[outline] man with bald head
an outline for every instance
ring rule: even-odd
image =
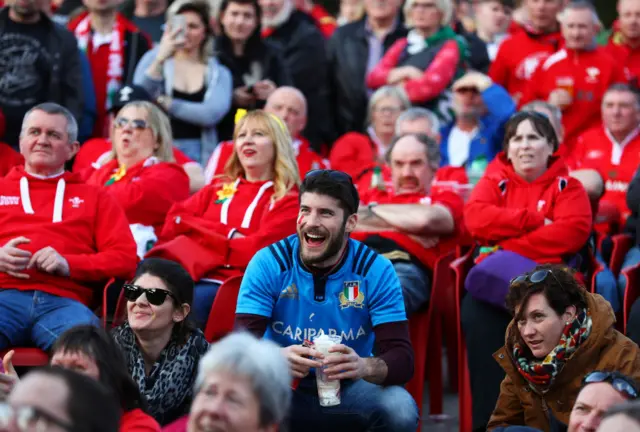
[[[309,171],[315,169],[328,169],[328,161],[313,151],[308,140],[301,135],[307,123],[307,102],[305,96],[295,87],[284,86],[275,90],[267,99],[264,111],[276,116],[284,122],[292,138],[292,143],[296,157],[301,178]],[[226,141],[218,145],[207,164],[205,171],[206,183],[210,183],[211,179],[215,176],[223,173],[226,162],[233,152],[233,141]]]

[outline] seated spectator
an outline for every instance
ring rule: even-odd
[[[148,102],[139,101],[130,103],[120,110],[112,126],[112,137],[113,149],[111,155],[112,159],[92,174],[86,183],[104,188],[117,200],[125,211],[135,240],[138,245],[138,255],[143,258],[148,249],[149,236],[155,237],[160,233],[167,214],[172,205],[189,197],[189,180],[184,170],[173,161],[170,124],[166,115],[156,106]]]
[[[611,85],[627,81],[622,70],[608,54],[595,46],[594,39],[599,29],[599,20],[594,6],[588,0],[572,1],[560,15],[562,32],[564,40],[564,47],[541,62],[531,79],[533,84],[526,88],[519,103],[524,104],[537,99],[545,100],[561,109],[563,113],[564,139],[563,145],[566,149],[566,153],[570,158],[576,147],[576,141],[583,132],[599,124],[601,105],[605,94]]]
[[[599,432],[640,432],[640,401],[635,401],[626,403],[615,405],[610,408],[605,412],[602,420],[597,430]]]
[[[578,394],[569,418],[568,432],[578,432],[588,430],[594,431],[599,428],[604,415],[610,408],[638,398],[638,389],[635,380],[618,372],[594,371],[587,374],[582,381],[582,386]]]
[[[589,169],[596,170],[604,180],[605,190],[601,198],[596,227],[598,231],[616,233],[624,226],[630,211],[626,204],[626,192],[640,162],[640,143],[638,121],[640,114],[640,98],[628,85],[618,84],[608,89],[604,96],[602,106],[602,124],[584,133],[579,139],[579,147],[576,157],[579,169]]]
[[[422,107],[410,107],[397,118],[395,125],[395,137],[411,134],[424,134],[436,141],[439,142],[440,121],[434,113]],[[392,188],[391,171],[386,164],[379,163],[358,174],[354,179],[354,182],[359,191],[364,191],[368,189],[388,189]]]
[[[500,46],[508,36],[507,30],[511,20],[511,14],[514,4],[513,0],[481,0],[474,3],[474,11],[476,28],[475,30],[476,34],[486,45],[487,53],[490,61],[493,62],[496,58]]]
[[[393,86],[384,86],[376,91],[369,100],[366,133],[350,132],[337,139],[331,149],[329,156],[330,165],[333,169],[345,172],[355,179],[365,170],[374,166],[379,163],[384,163],[384,155],[394,137],[395,124],[399,115],[411,106],[404,91],[400,88]]]
[[[421,309],[429,301],[433,270],[438,256],[455,249],[457,243],[454,235],[459,229],[462,222],[463,201],[454,191],[439,191],[431,186],[439,166],[440,153],[438,143],[423,134],[401,136],[392,143],[387,153],[387,162],[391,169],[392,185],[391,190],[372,189],[360,192],[360,198],[364,208],[359,209],[356,229],[351,238],[361,241],[391,261],[398,277],[402,288],[406,312],[409,316]]]
[[[491,65],[489,75],[494,82],[504,88],[513,97],[514,101],[518,104],[526,88],[530,86],[532,75],[540,63],[560,48],[562,41],[562,36],[559,30],[559,24],[556,17],[566,4],[566,0],[524,0],[522,11],[524,16],[521,27],[501,44],[495,59]],[[514,21],[519,19],[520,11],[516,10],[513,15]]]
[[[64,165],[78,151],[77,123],[68,110],[56,104],[46,103],[35,106],[27,113],[23,122],[20,146],[25,160],[25,167],[15,167],[0,183],[3,205],[0,214],[0,297],[0,351],[10,347],[33,344],[45,351],[68,328],[84,323],[97,323],[97,318],[87,306],[91,304],[95,292],[101,289],[110,278],[128,278],[133,274],[136,262],[135,245],[124,212],[112,196],[100,188],[83,184],[76,175],[64,171]],[[34,301],[41,307],[32,309]]]
[[[337,21],[337,25],[340,26],[361,20],[364,16],[364,0],[341,0],[340,3]]]
[[[442,166],[465,167],[470,183],[476,184],[485,171],[487,166],[499,152],[503,137],[505,124],[515,111],[515,106],[509,96],[502,87],[495,83],[487,76],[477,72],[469,72],[455,82],[452,88],[454,93],[453,100],[453,109],[455,113],[455,121],[443,127],[441,144]]]
[[[75,371],[56,367],[43,367],[28,374],[12,391],[6,404],[2,408],[0,414],[0,429],[9,431],[20,430],[110,432],[117,431],[121,416],[116,397],[104,386],[96,380]],[[22,429],[20,425],[27,425]]]
[[[298,90],[292,87],[280,87],[269,96],[264,111],[277,116],[284,122],[293,140],[292,145],[301,177],[311,170],[328,168],[328,161],[313,151],[308,140],[301,135],[307,121],[307,104],[303,94]],[[232,154],[234,147],[233,140],[218,144],[206,167],[205,176],[208,185],[215,176],[224,174],[225,164]]]
[[[604,49],[610,56],[616,60],[617,66],[624,66],[631,85],[637,88],[640,84],[640,51],[638,48],[640,45],[640,4],[634,0],[617,0],[617,20],[614,22],[612,31],[608,43]]]
[[[113,145],[110,139],[102,138],[94,138],[83,143],[79,151],[74,158],[73,171],[79,173],[84,178],[89,178],[95,170],[99,169],[106,163],[112,159]],[[108,129],[111,130],[115,119],[119,111],[126,105],[132,102],[141,101],[152,101],[151,97],[145,89],[139,86],[132,85],[122,87],[119,91],[109,111],[108,124]],[[182,166],[189,178],[190,186],[190,192],[194,193],[201,189],[204,184],[204,175],[202,167],[197,163],[190,159],[182,152],[172,145],[172,151],[175,162]]]
[[[13,168],[24,164],[24,158],[17,152],[11,147],[7,144],[0,142],[0,177],[3,177],[8,174],[11,170]]]
[[[195,386],[195,395],[189,416],[175,422],[165,428],[163,432],[196,432],[209,430],[211,424],[226,424],[227,429],[247,432],[276,431],[282,425],[291,405],[291,378],[286,360],[275,343],[265,340],[258,340],[248,334],[231,334],[213,345],[200,361]],[[234,394],[241,402],[237,410],[224,409],[226,399],[232,400]]]
[[[87,56],[90,66],[92,81],[95,91],[97,114],[92,136],[97,137],[105,137],[109,135],[108,112],[120,88],[124,85],[132,82],[135,69],[143,54],[151,48],[151,41],[148,36],[144,34],[131,22],[118,12],[119,1],[107,1],[83,0],[87,11],[82,13],[71,21],[68,26],[69,30],[73,32],[78,42],[78,46]]]
[[[292,85],[303,93],[308,103],[309,111],[309,118],[314,120],[308,123],[303,134],[309,139],[315,151],[320,151],[321,147],[334,139],[330,114],[328,79],[329,68],[325,46],[325,38],[317,27],[312,17],[303,12],[296,10],[292,0],[259,0],[262,14],[262,36],[265,40],[279,45],[283,48],[285,65],[291,75]]]
[[[231,73],[212,56],[212,36],[209,24],[209,5],[202,0],[180,0],[174,2],[167,12],[167,22],[164,33],[159,45],[144,55],[137,66],[134,77],[134,83],[143,86],[170,115],[174,144],[190,158],[201,164],[207,161],[218,142],[216,127],[230,109],[233,84]],[[178,15],[184,17],[185,23],[184,30],[172,28],[172,18]]]
[[[372,89],[377,89],[387,85],[398,86],[404,89],[412,105],[424,106],[434,111],[440,110],[443,101],[448,102],[450,93],[446,91],[457,77],[461,75],[466,59],[466,43],[449,25],[452,13],[452,0],[407,0],[404,5],[405,20],[411,29],[406,38],[401,39],[394,43],[374,69],[367,75],[367,86]],[[450,118],[450,113],[437,113],[444,118]]]
[[[156,421],[146,413],[146,400],[142,397],[139,389],[130,376],[121,349],[106,331],[101,328],[90,325],[81,325],[69,329],[58,338],[51,349],[50,365],[56,366],[75,371],[88,376],[100,382],[115,395],[120,403],[122,414],[119,430],[125,432],[138,428],[142,428],[146,431],[160,431],[160,427]],[[11,361],[15,351],[9,351],[3,360],[5,382],[10,382],[10,386],[5,386],[4,391],[9,387],[14,387],[19,380]],[[5,399],[0,393],[0,400]]]
[[[571,408],[575,411],[586,405],[586,400],[576,402],[577,393],[582,377],[592,370],[616,371],[637,379],[640,375],[640,350],[636,344],[614,329],[615,319],[610,306],[601,296],[589,293],[574,277],[573,271],[563,266],[543,265],[517,277],[511,282],[506,300],[507,308],[514,317],[507,330],[504,346],[493,356],[507,374],[501,385],[499,398],[488,426],[489,430],[501,426],[525,424],[542,430],[550,430],[550,416],[565,424],[569,424]],[[598,376],[590,373],[586,380],[597,381]],[[574,423],[581,422],[574,416]]]
[[[292,80],[287,67],[284,62],[283,51],[279,46],[267,40],[261,40],[261,10],[257,0],[222,0],[220,8],[220,20],[221,34],[216,38],[215,45],[220,63],[228,68],[231,72],[233,80],[233,98],[230,110],[218,126],[218,138],[222,141],[230,140],[233,135],[235,114],[238,108],[247,109],[263,108],[270,95],[279,87],[292,84]]]
[[[258,252],[251,261],[243,278],[236,309],[236,325],[247,329],[256,335],[277,342],[288,359],[291,373],[299,382],[293,393],[289,430],[370,430],[374,428],[399,432],[415,432],[418,424],[417,407],[408,392],[402,387],[413,375],[413,356],[400,284],[391,263],[363,244],[349,238],[356,226],[359,201],[358,193],[349,177],[340,171],[319,170],[308,173],[301,187],[297,233]],[[341,405],[320,409],[314,368],[324,367],[329,380],[340,380]],[[325,356],[316,350],[303,345],[303,341],[323,333],[341,335],[343,342],[329,349],[336,355]],[[376,356],[371,353],[375,338]]]
[[[465,282],[466,295],[462,301],[461,318],[467,346],[473,398],[473,428],[485,428],[499,394],[499,384],[505,373],[491,360],[491,354],[504,344],[504,334],[511,317],[504,307],[510,279],[532,269],[539,263],[568,263],[576,265],[576,255],[586,244],[591,231],[592,216],[588,198],[579,181],[570,177],[563,161],[552,154],[557,150],[558,143],[555,131],[547,118],[537,113],[523,112],[513,116],[505,126],[504,151],[497,156],[496,169],[489,170],[475,187],[465,208],[465,225],[478,245],[474,252],[476,265],[471,269]]]
[[[283,124],[275,117],[260,111],[254,111],[245,115],[236,125],[233,154],[225,166],[225,175],[214,179],[211,184],[186,201],[174,205],[167,217],[159,242],[151,252],[150,256],[161,256],[181,263],[197,282],[194,293],[194,314],[196,322],[202,326],[206,324],[217,289],[228,278],[242,273],[253,255],[262,248],[294,232],[297,210],[299,176],[290,138]]]
[[[174,421],[188,412],[192,399],[198,361],[206,352],[209,346],[202,332],[191,325],[189,316],[193,302],[193,280],[179,264],[166,260],[151,257],[140,263],[133,281],[123,286],[124,295],[127,300],[127,321],[112,332],[115,341],[123,351],[129,372],[148,403],[148,412],[163,426]]]

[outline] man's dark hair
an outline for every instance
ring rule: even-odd
[[[521,282],[511,284],[506,299],[506,304],[508,309],[517,321],[523,314],[529,299],[535,294],[542,293],[545,297],[551,308],[555,311],[557,315],[562,315],[568,306],[576,306],[577,310],[586,308],[586,291],[583,285],[575,278],[573,270],[566,266],[546,264],[537,266],[527,275],[531,275],[540,270],[548,270],[552,272],[541,281],[536,283],[531,282],[528,278]],[[518,308],[518,312],[516,315],[516,308]]]
[[[359,201],[360,201],[358,192],[354,185],[350,176],[342,171],[330,170],[313,170],[306,175],[300,187],[299,201],[304,193],[314,193],[331,197],[337,200],[340,207],[345,211],[345,218],[358,212]]]
[[[71,370],[53,366],[44,366],[33,371],[32,374],[42,374],[63,380],[68,389],[68,397],[66,402],[68,414],[73,426],[73,431],[92,432],[118,432],[122,410],[114,394],[99,382],[87,376]]]
[[[117,397],[124,412],[138,408],[146,410],[146,401],[140,392],[139,388],[130,376],[124,355],[116,342],[103,328],[92,325],[80,325],[71,328],[64,332],[55,342],[51,350],[51,356],[57,353],[80,353],[94,360],[98,367],[99,373],[99,381],[106,387],[111,389]]]
[[[250,5],[254,10],[256,17],[256,27],[253,32],[246,41],[245,49],[247,53],[246,58],[260,57],[264,55],[264,44],[261,37],[261,26],[262,14],[261,9],[257,0],[222,0],[218,15],[220,18],[219,24],[221,29],[221,34],[217,39],[217,43],[224,45],[226,49],[232,52],[232,45],[231,41],[227,35],[224,25],[221,18],[225,12],[231,3],[242,5]]]
[[[616,92],[629,93],[634,96],[634,98],[637,107],[640,107],[640,94],[639,89],[635,87],[625,83],[615,83],[607,88],[605,95],[611,92]]]
[[[131,283],[134,284],[142,275],[147,274],[154,276],[162,280],[168,289],[176,297],[176,308],[186,303],[191,307],[193,302],[194,282],[189,273],[179,264],[173,261],[161,258],[152,257],[146,259],[139,264],[134,278]],[[195,327],[191,320],[187,317],[182,322],[174,324],[174,332],[180,342],[185,342]]]
[[[508,121],[505,126],[505,131],[502,148],[504,152],[508,152],[509,142],[516,134],[518,126],[525,121],[530,121],[533,129],[548,141],[548,143],[552,146],[553,152],[557,151],[559,144],[555,129],[548,118],[544,115],[533,111],[522,111],[513,115]]]

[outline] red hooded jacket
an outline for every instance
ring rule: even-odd
[[[189,179],[182,167],[174,163],[159,162],[154,156],[126,170],[126,175],[108,186],[106,184],[118,169],[118,162],[114,159],[92,174],[87,183],[100,187],[104,187],[107,192],[113,196],[124,209],[130,224],[140,224],[154,227],[156,233],[160,232],[165,221],[166,216],[172,205],[189,197]]]
[[[489,246],[498,245],[506,250],[512,251],[540,263],[559,263],[566,257],[579,251],[587,241],[592,227],[592,214],[588,196],[579,181],[569,176],[565,163],[554,156],[549,167],[544,174],[530,184],[518,175],[504,153],[500,153],[493,169],[482,177],[474,189],[464,211],[466,226],[473,237],[480,245]],[[548,225],[544,219],[552,221]]]
[[[0,287],[22,290],[36,290],[76,300],[86,304],[90,302],[95,288],[99,288],[111,278],[129,279],[134,274],[137,262],[136,246],[123,210],[114,199],[104,189],[84,184],[78,176],[68,172],[53,178],[42,179],[27,174],[21,166],[13,169],[0,183],[0,245],[6,244],[9,240],[21,236],[29,238],[30,242],[19,247],[33,253],[47,246],[52,247],[67,260],[70,270],[70,277],[64,277],[48,274],[35,269],[25,270],[30,277],[26,279],[18,279],[0,271]]]

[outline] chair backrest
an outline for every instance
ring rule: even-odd
[[[210,342],[217,340],[233,330],[235,319],[235,313],[237,300],[242,278],[242,276],[235,276],[226,280],[219,288],[214,300],[205,330],[205,338]]]

